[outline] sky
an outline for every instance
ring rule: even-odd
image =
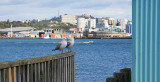
[[[5,21],[8,19],[10,19],[12,21],[18,21],[23,20],[21,21],[36,19],[44,20],[45,19],[50,19],[53,17],[58,16],[58,10],[60,15],[68,14],[71,15],[79,15],[84,14],[91,15],[98,18],[103,17],[110,17],[118,19],[127,19],[131,20],[132,18],[132,0],[1,0],[0,3],[0,21]]]

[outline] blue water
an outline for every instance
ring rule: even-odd
[[[105,82],[106,78],[108,77],[112,77],[114,72],[119,72],[120,69],[125,68],[131,67],[132,61],[132,40],[130,39],[77,39],[73,48],[72,49],[75,53],[76,51],[75,62],[75,81],[78,82]],[[17,60],[32,58],[38,57],[51,55],[61,53],[58,51],[53,52],[50,50],[56,46],[57,42],[62,41],[60,40],[53,40],[35,39],[0,39],[0,62],[3,62]],[[95,42],[91,44],[83,43],[84,42],[90,41],[91,40]],[[65,52],[67,51],[66,49]]]

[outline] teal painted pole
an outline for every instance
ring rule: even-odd
[[[160,0],[132,0],[132,13],[133,29],[133,44],[132,61],[132,82],[160,82]]]

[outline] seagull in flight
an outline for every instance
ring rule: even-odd
[[[62,55],[63,53],[63,49],[66,48],[67,44],[67,42],[65,38],[63,39],[62,40],[62,41],[58,43],[56,47],[54,47],[56,48],[51,51],[53,51],[60,50]]]
[[[70,49],[74,44],[74,38],[70,38],[69,42],[68,40],[67,43],[66,49],[67,48],[68,48],[68,52],[71,52],[71,49]]]

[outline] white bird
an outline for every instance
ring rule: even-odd
[[[60,42],[59,42],[55,49],[54,49],[51,51],[60,50],[62,55],[63,52],[63,49],[66,48],[67,44],[67,43],[66,39],[64,39]]]
[[[68,48],[68,52],[71,52],[71,49],[70,49],[74,44],[74,38],[70,38],[69,42],[68,40],[67,43],[66,49],[67,48]]]

